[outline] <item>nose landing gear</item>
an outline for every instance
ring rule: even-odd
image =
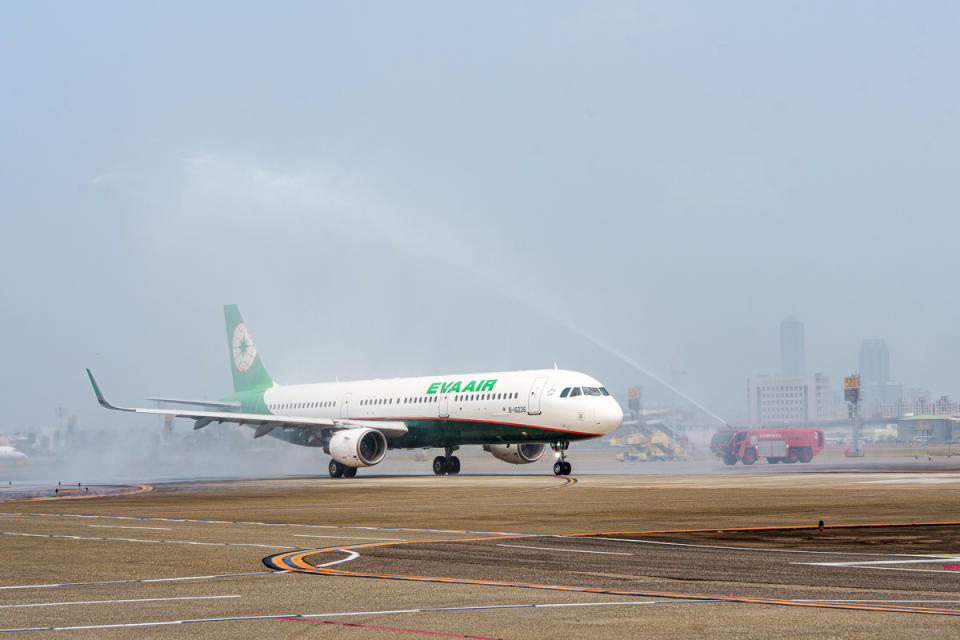
[[[565,475],[569,475],[572,471],[572,466],[570,462],[566,461],[566,451],[569,446],[569,442],[565,440],[553,443],[550,445],[552,450],[559,453],[559,460],[557,460],[553,466],[554,474],[558,476]]]
[[[445,449],[445,455],[436,457],[433,462],[433,470],[436,475],[457,475],[460,471],[461,466],[459,458],[451,454],[460,447],[458,446],[447,446]]]

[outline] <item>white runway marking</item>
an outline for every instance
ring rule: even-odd
[[[855,556],[929,558],[938,556],[911,554],[881,554],[834,551],[823,551],[763,548],[717,545],[708,545],[647,540],[590,536],[589,539],[657,545],[695,548],[778,553],[810,554],[831,555],[844,555]]]
[[[801,565],[845,568],[913,572],[936,573],[945,573],[960,576],[960,571],[949,569],[930,569],[908,568],[900,566],[888,566],[892,564],[911,563],[940,563],[960,560],[960,558],[950,557],[928,556],[926,560],[896,561],[857,562],[843,563],[806,563],[796,562],[790,564]]]
[[[93,528],[123,529],[131,529],[154,530],[171,530],[171,528],[163,527],[144,527],[134,526],[112,525],[88,525],[88,527]]]
[[[13,532],[0,532],[0,535],[76,540],[89,541],[118,541],[163,544],[178,544],[208,546],[227,546],[250,547],[273,549],[283,549],[294,550],[302,548],[300,547],[247,543],[225,543],[171,540],[143,539],[111,538],[84,537],[78,536]]]
[[[352,551],[344,550],[340,550],[341,552],[351,554],[346,558],[320,565],[317,565],[318,568],[327,567],[331,566],[352,560],[359,557],[359,553]]]
[[[240,598],[240,595],[221,595],[217,596],[179,597],[156,598],[86,601],[57,602],[53,603],[37,603],[10,605],[0,605],[0,609],[17,608],[81,605],[103,604],[132,603],[167,601],[200,600]]]
[[[790,563],[793,564],[802,564],[814,566],[851,567],[862,566],[908,564],[929,563],[956,562],[960,561],[960,557],[942,556],[926,556],[925,559],[873,561],[841,562],[807,563]]]
[[[351,530],[388,531],[400,532],[404,531],[415,532],[495,535],[514,536],[536,536],[539,534],[511,532],[454,530],[406,528],[402,527],[374,527],[370,526],[332,525],[288,523],[270,523],[247,521],[227,521],[138,516],[121,516],[82,514],[54,513],[0,513],[0,516],[21,517],[62,517],[117,520],[214,524],[219,524],[253,526],[313,528]]]
[[[237,577],[259,576],[290,573],[290,570],[272,571],[267,571],[227,574],[162,578],[136,579],[85,582],[20,585],[0,586],[0,590],[29,589],[39,589],[118,584],[147,583],[162,582],[185,581]]]
[[[644,600],[605,602],[528,604],[517,604],[458,607],[410,609],[339,612],[308,614],[286,613],[270,615],[208,618],[88,625],[0,629],[0,633],[9,632],[85,630],[137,627],[162,626],[196,623],[225,622],[266,620],[282,618],[326,618],[355,616],[418,613],[438,613],[442,612],[498,610],[503,609],[573,607],[651,605],[660,604],[692,604],[713,603],[718,601],[708,600],[695,601],[672,599]]]
[[[407,541],[404,539],[390,538],[368,537],[349,536],[327,535],[292,534],[295,536],[293,537],[318,538],[341,539],[355,539],[364,540],[387,541]]]
[[[889,484],[905,482],[924,484],[939,484],[960,482],[960,474],[950,473],[921,474],[915,473],[904,473],[898,474],[887,474],[880,478],[871,480],[860,480],[858,484]]]
[[[633,553],[596,551],[590,550],[583,550],[559,548],[551,548],[531,546],[504,544],[497,544],[497,546],[527,549],[564,552],[581,553],[612,555],[621,555],[632,556]]]

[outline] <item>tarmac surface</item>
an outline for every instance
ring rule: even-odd
[[[350,480],[321,477],[135,484],[95,499],[31,501],[51,488],[38,482],[0,504],[0,631],[31,637],[123,638],[144,637],[311,637],[598,638],[774,637],[853,638],[960,636],[960,470],[941,465],[934,471],[916,469],[896,472],[770,468],[688,474],[582,474],[566,479],[544,474],[464,475],[456,477],[369,475]]]

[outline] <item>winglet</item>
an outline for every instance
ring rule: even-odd
[[[87,368],[86,371],[94,390],[98,403],[102,406],[109,409],[121,409],[112,405],[106,400],[102,393],[89,368]]]

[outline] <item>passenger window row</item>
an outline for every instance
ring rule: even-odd
[[[437,401],[437,397],[420,397],[396,398],[396,404],[405,404],[428,403],[432,403]],[[395,404],[393,398],[383,398],[379,399],[373,399],[361,400],[361,406],[386,405],[390,405]]]
[[[589,396],[610,396],[609,392],[603,387],[567,387],[562,390],[560,394],[560,398],[575,397],[582,395]]]
[[[397,398],[395,403],[393,398],[386,398],[361,400],[361,406],[366,406],[402,404],[412,404],[437,403],[439,396],[425,396],[417,397]],[[470,394],[455,395],[452,399],[456,402],[478,401],[491,400],[514,399],[518,398],[519,392],[508,393]]]
[[[491,400],[514,399],[518,397],[518,393],[514,392],[514,393],[480,394],[466,394],[454,396],[454,402],[478,401]]]
[[[315,402],[289,403],[274,403],[267,405],[267,409],[272,410],[299,409],[312,408],[331,408],[336,406],[336,401],[317,401]]]

